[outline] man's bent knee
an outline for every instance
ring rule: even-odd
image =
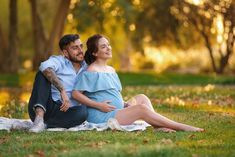
[[[86,106],[81,106],[81,108],[77,111],[75,121],[76,125],[80,125],[81,124],[85,121],[86,121],[88,114]]]
[[[78,113],[78,119],[80,119],[80,121],[84,122],[87,118],[88,114],[87,110],[83,110],[85,111]]]

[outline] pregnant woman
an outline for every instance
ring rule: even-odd
[[[87,121],[94,123],[102,123],[107,122],[109,118],[114,118],[122,125],[128,125],[132,123],[137,120],[143,120],[157,129],[167,132],[173,132],[177,130],[188,131],[204,131],[203,129],[180,123],[176,122],[165,117],[155,112],[149,99],[149,98],[142,94],[136,96],[126,103],[123,101],[121,93],[120,94],[122,87],[120,81],[116,72],[112,67],[107,65],[107,61],[112,57],[112,49],[107,38],[102,35],[97,34],[92,36],[88,39],[86,44],[87,48],[85,55],[85,60],[89,66],[87,70],[85,71],[79,76],[76,84],[72,94],[73,98],[83,104],[88,106],[88,117]]]

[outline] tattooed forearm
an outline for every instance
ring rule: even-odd
[[[64,89],[62,84],[56,75],[52,68],[48,68],[44,70],[43,73],[46,78],[60,91],[62,91]]]

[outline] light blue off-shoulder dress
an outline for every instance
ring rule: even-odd
[[[88,108],[88,116],[87,120],[88,122],[97,123],[102,123],[107,122],[109,118],[114,118],[116,114],[117,111],[124,108],[124,101],[123,101],[121,93],[120,93],[122,89],[120,81],[118,77],[117,73],[94,72],[87,71],[83,71],[78,78],[77,82],[75,85],[74,90],[82,91],[84,95],[85,95],[92,100],[98,102],[102,102],[107,100],[111,100],[110,105],[112,105],[116,107],[116,109],[110,112],[103,112],[95,108],[89,107]]]

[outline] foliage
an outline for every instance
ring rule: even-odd
[[[135,34],[133,37],[134,41],[135,41],[137,46],[143,45],[144,41],[145,42],[149,44],[157,46],[167,44],[169,44],[169,42],[176,41],[178,37],[177,32],[178,27],[179,27],[177,19],[173,16],[171,15],[169,10],[171,5],[173,4],[173,0],[162,0],[154,1],[156,0],[151,0],[149,1],[142,1],[140,5],[141,5],[141,9],[137,17],[135,22],[136,24],[136,29]]]
[[[204,45],[208,50],[210,57],[212,67],[215,73],[223,73],[225,68],[228,64],[228,59],[232,56],[234,49],[234,31],[235,25],[234,14],[235,14],[234,10],[235,2],[231,0],[226,1],[222,0],[217,0],[201,1],[197,3],[193,1],[186,0],[182,1],[176,0],[173,5],[171,10],[174,15],[183,23],[185,23],[189,26],[193,26],[195,29],[201,36],[204,41]]]
[[[13,99],[13,100],[6,102],[2,108],[0,110],[1,116],[5,117],[14,118],[24,118],[29,116],[26,116],[28,111],[27,106],[25,103],[19,102],[17,99],[17,101]]]
[[[129,27],[133,22],[134,18],[137,13],[131,2],[132,1],[120,0],[105,0],[97,1],[93,0],[89,1],[87,0],[78,2],[72,12],[76,18],[71,22],[74,26],[80,35],[81,33],[84,43],[90,35],[98,33],[103,34],[108,37],[112,46],[113,52],[113,58],[111,62],[110,62],[115,68],[119,68],[123,65],[128,63],[123,61],[123,57],[128,60],[129,57],[132,52],[132,46],[130,40],[130,34]]]
[[[136,1],[114,0],[115,1],[107,0],[103,0],[101,1],[81,1],[74,10],[75,15],[79,17],[78,24],[78,31],[86,32],[89,31],[107,34],[110,38],[114,46],[114,51],[119,54],[122,54],[126,52],[124,48],[121,49],[117,47],[115,43],[128,47],[128,45],[122,42],[124,38],[128,44],[130,39],[132,41],[131,48],[126,50],[128,51],[139,52],[144,53],[146,46],[166,46],[169,48],[179,48],[183,49],[198,48],[204,44],[209,50],[212,67],[216,73],[222,73],[227,65],[233,50],[231,44],[233,45],[230,39],[234,40],[232,36],[232,29],[226,29],[229,28],[233,28],[232,14],[235,14],[231,11],[232,5],[231,1],[211,1],[201,2],[201,5],[192,5],[193,1],[163,0]],[[221,57],[217,62],[218,54],[213,53],[216,35],[210,32],[212,31],[217,32],[222,32],[219,38],[228,38],[227,43],[227,53],[224,49],[226,43],[220,43],[218,52]],[[217,15],[223,15],[223,21],[224,28],[217,28],[213,27],[215,21],[219,16]],[[119,58],[120,59],[119,62],[123,60],[119,57],[122,55],[116,55],[115,60]],[[117,39],[117,34],[121,40],[121,41]],[[125,35],[120,37],[124,32]],[[112,33],[108,31],[112,29]],[[87,12],[92,15],[87,15]],[[189,27],[192,25],[196,27]]]
[[[189,49],[200,48],[204,44],[211,52],[216,50],[214,67],[221,65],[220,72],[229,64],[232,66],[225,70],[233,70],[232,64],[229,60],[233,53],[234,38],[232,32],[234,25],[234,2],[230,0],[225,1],[219,0],[200,1],[199,5],[192,4],[199,1],[189,0],[185,1],[171,0],[150,0],[146,1],[134,0],[102,0],[98,1],[92,0],[74,0],[70,3],[68,15],[67,14],[67,9],[62,9],[58,12],[59,6],[65,6],[65,1],[58,2],[42,0],[38,1],[32,0],[26,2],[22,0],[17,1],[18,9],[17,15],[18,17],[18,39],[17,44],[19,48],[17,52],[19,55],[18,59],[20,63],[16,70],[21,70],[25,61],[30,62],[36,70],[39,63],[40,55],[45,54],[58,53],[58,38],[64,33],[80,33],[84,43],[87,37],[95,33],[101,33],[106,35],[110,40],[113,50],[113,58],[110,63],[116,68],[123,70],[132,70],[131,59],[134,53],[144,53],[148,47],[160,47]],[[0,12],[0,40],[2,44],[0,46],[0,59],[10,58],[4,49],[9,43],[9,9],[8,5],[9,1],[0,0],[1,5],[3,6]],[[217,19],[221,19],[222,16],[222,29],[214,27]],[[35,9],[31,10],[32,6],[30,2],[37,2]],[[198,22],[197,27],[190,27],[195,25],[192,20]],[[32,11],[38,13],[38,16],[32,16]],[[209,42],[203,43],[206,35]],[[65,29],[63,32],[63,24],[65,20]],[[2,67],[6,65],[9,69],[9,64],[2,64]],[[225,39],[233,39],[228,41],[226,45]],[[227,54],[225,49],[230,49]],[[220,40],[218,45],[216,39]],[[63,12],[63,16],[58,14]],[[12,55],[14,60],[16,55]],[[220,57],[225,59],[219,60]],[[5,58],[2,54],[6,54]],[[56,48],[52,48],[56,45]]]

